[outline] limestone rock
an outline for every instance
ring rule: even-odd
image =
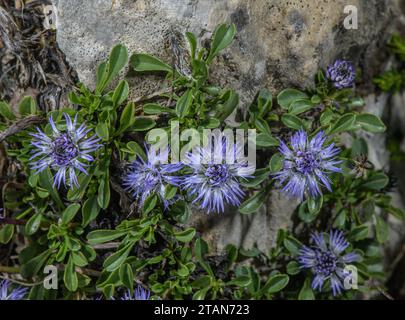
[[[57,32],[58,43],[73,67],[78,71],[80,79],[87,85],[94,86],[96,65],[105,58],[114,44],[119,43],[125,44],[131,52],[148,52],[171,62],[170,38],[174,35],[182,35],[187,30],[207,38],[218,24],[224,22],[235,22],[238,31],[236,39],[211,70],[214,81],[236,89],[240,93],[242,104],[249,103],[260,87],[266,87],[272,91],[278,90],[286,86],[306,87],[312,84],[313,76],[320,67],[325,67],[333,60],[338,57],[352,60],[363,68],[363,75],[368,78],[374,67],[371,63],[379,46],[383,45],[388,33],[387,27],[391,19],[391,11],[392,1],[378,0],[325,0],[321,1],[305,0],[221,0],[196,0],[192,1],[178,0],[89,0],[80,2],[72,0],[54,0],[58,9]],[[358,30],[346,30],[342,24],[346,16],[343,9],[347,5],[355,5],[358,10]],[[133,83],[133,95],[142,95],[156,89],[156,81],[152,82],[137,78]]]

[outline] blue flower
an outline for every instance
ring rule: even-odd
[[[142,206],[147,197],[151,194],[154,193],[158,195],[164,204],[165,208],[177,199],[176,197],[170,200],[165,199],[165,188],[167,184],[179,186],[180,180],[178,176],[172,174],[180,170],[184,166],[180,163],[172,164],[166,164],[164,163],[167,158],[168,153],[168,149],[164,150],[157,154],[152,152],[152,148],[147,150],[147,161],[145,162],[142,158],[138,157],[131,165],[129,171],[123,179],[123,184],[125,189],[133,194],[134,197],[140,200],[140,205]]]
[[[139,284],[132,295],[128,289],[121,298],[121,300],[150,300],[150,291],[142,288]]]
[[[28,290],[28,288],[18,287],[14,289],[10,290],[10,281],[8,280],[3,280],[0,284],[0,300],[21,300],[25,297]]]
[[[333,143],[326,146],[324,146],[326,138],[322,130],[309,141],[307,134],[303,131],[297,131],[291,138],[291,149],[281,140],[279,150],[284,157],[283,167],[282,170],[275,174],[274,178],[279,180],[279,185],[284,185],[282,190],[292,197],[302,199],[307,192],[312,198],[322,194],[320,185],[324,186],[330,191],[332,191],[328,174],[332,172],[341,172],[340,168],[335,166],[343,162],[335,159],[340,149],[336,148]]]
[[[31,144],[35,147],[34,152],[30,160],[37,159],[30,167],[38,173],[49,167],[56,171],[53,185],[59,188],[61,183],[65,185],[74,186],[78,187],[79,185],[76,174],[77,170],[87,175],[85,167],[89,165],[82,161],[92,162],[94,159],[90,154],[98,149],[101,145],[97,143],[100,140],[94,135],[87,139],[87,134],[92,130],[87,128],[83,122],[77,129],[77,114],[73,122],[68,114],[64,114],[66,121],[66,129],[60,131],[56,126],[51,116],[49,120],[52,130],[52,136],[48,136],[37,127],[38,133],[30,134],[34,138]],[[66,184],[66,175],[68,175],[68,180]]]
[[[246,179],[251,177],[251,174],[255,169],[248,165],[246,160],[238,162],[226,161],[226,145],[224,141],[223,143],[216,143],[213,150],[199,147],[187,155],[187,165],[192,169],[192,173],[184,176],[183,181],[183,187],[191,198],[193,198],[193,203],[198,203],[200,208],[205,210],[209,213],[214,212],[224,212],[226,203],[233,206],[239,206],[245,194],[240,185],[239,178]],[[233,147],[234,155],[240,151],[235,144]]]
[[[312,283],[312,289],[321,291],[325,282],[329,281],[332,292],[334,296],[341,293],[342,290],[345,289],[342,283],[351,273],[345,270],[346,265],[353,262],[359,261],[361,257],[358,253],[351,252],[343,254],[345,250],[349,247],[349,243],[346,241],[342,232],[337,230],[335,231],[331,230],[330,235],[326,233],[313,233],[311,237],[313,244],[311,247],[303,246],[300,250],[299,258],[298,258],[301,268],[311,269],[314,276]]]
[[[356,75],[354,66],[351,62],[343,60],[336,60],[334,63],[328,66],[326,75],[329,80],[331,80],[335,88],[340,89],[353,87]]]

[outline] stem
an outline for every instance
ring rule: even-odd
[[[0,272],[9,273],[20,273],[20,269],[17,267],[1,266],[0,264]]]

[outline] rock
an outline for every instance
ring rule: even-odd
[[[336,58],[347,58],[352,60],[363,68],[363,77],[369,77],[375,66],[370,63],[377,52],[377,48],[383,44],[388,34],[387,26],[391,19],[390,8],[395,4],[384,0],[354,0],[349,3],[344,0],[326,0],[322,1],[302,0],[225,0],[221,1],[209,0],[182,1],[178,0],[91,0],[80,2],[72,0],[53,0],[58,8],[57,37],[60,47],[73,67],[78,71],[81,81],[94,88],[96,66],[104,59],[114,44],[119,43],[125,44],[131,52],[147,52],[171,62],[170,39],[173,35],[182,35],[187,30],[207,38],[218,24],[224,22],[234,22],[238,30],[236,40],[217,62],[215,67],[211,70],[213,80],[227,86],[235,88],[240,93],[242,105],[249,103],[260,87],[266,87],[272,91],[276,91],[288,86],[307,87],[312,85],[313,77],[319,67],[325,67]],[[356,6],[358,10],[358,30],[346,30],[342,24],[346,15],[343,8],[349,4]],[[146,81],[138,78],[133,84],[133,95],[142,95],[156,89],[156,81]]]
[[[300,202],[297,200],[292,200],[286,197],[277,190],[273,190],[266,204],[256,213],[249,215],[243,215],[238,213],[236,208],[230,209],[224,214],[214,214],[208,215],[201,212],[194,212],[188,224],[195,227],[204,237],[210,244],[213,251],[219,252],[225,248],[229,243],[240,247],[249,249],[255,246],[261,250],[266,251],[274,245],[278,230],[291,228],[293,224],[292,215]]]
[[[205,39],[209,38],[216,26],[223,22],[234,22],[237,28],[237,36],[232,45],[217,59],[211,70],[212,82],[236,89],[240,96],[242,108],[249,104],[259,89],[265,87],[275,94],[287,86],[303,88],[312,86],[314,76],[320,67],[324,68],[336,58],[350,59],[361,68],[364,83],[371,83],[370,79],[379,67],[381,50],[391,31],[389,27],[394,6],[399,4],[398,0],[351,0],[325,0],[321,1],[305,0],[195,0],[191,1],[169,0],[89,0],[81,2],[70,0],[53,0],[58,9],[57,34],[58,43],[72,66],[77,70],[80,80],[90,87],[95,87],[95,71],[98,63],[106,58],[111,48],[117,43],[124,43],[131,52],[148,52],[170,63],[171,57],[170,43],[173,37],[185,46],[182,35],[186,31],[191,31]],[[263,251],[273,246],[278,229],[291,227],[293,213],[298,205],[274,191],[266,206],[254,215],[244,216],[233,211],[222,215],[193,215],[190,223],[196,226],[217,250],[223,249],[226,244],[231,243],[248,248],[256,244]],[[131,97],[142,96],[158,90],[159,82],[151,75],[134,78],[130,72]],[[358,30],[346,30],[342,24],[345,18],[344,7],[349,4],[356,6],[358,10]]]

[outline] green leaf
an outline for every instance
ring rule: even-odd
[[[376,229],[376,233],[377,239],[379,243],[383,243],[387,241],[389,236],[389,229],[388,225],[381,216],[376,216],[376,226],[375,224]]]
[[[176,104],[176,112],[177,116],[181,119],[185,117],[189,114],[190,108],[192,104],[193,98],[193,90],[189,89],[180,97]]]
[[[74,203],[72,204],[71,204],[66,208],[62,214],[62,223],[66,225],[67,224],[73,219],[81,207],[80,204]]]
[[[306,279],[303,286],[300,291],[298,296],[298,300],[315,300],[315,296],[311,287],[309,279]]]
[[[321,114],[320,118],[320,122],[322,126],[329,125],[333,118],[334,114],[333,110],[327,109]]]
[[[128,53],[127,49],[124,45],[120,44],[117,44],[112,50],[109,57],[108,64],[108,70],[106,79],[104,83],[103,84],[103,88],[109,84],[118,74],[125,66],[127,64],[128,60]]]
[[[114,91],[113,95],[112,100],[115,106],[119,106],[120,105],[127,99],[129,92],[129,86],[127,81],[123,80],[121,80]]]
[[[96,92],[99,93],[104,89],[104,84],[108,75],[108,64],[107,62],[103,62],[98,66],[97,70],[96,79]],[[77,96],[73,93],[75,92],[71,92],[69,96],[69,98],[72,103],[79,104],[77,98]]]
[[[0,115],[6,119],[8,120],[12,120],[16,119],[16,117],[10,106],[5,102],[1,101],[0,104]]]
[[[27,96],[23,98],[19,104],[19,113],[23,116],[34,114],[37,112],[37,108],[35,100],[30,96]]]
[[[270,173],[270,172],[269,168],[260,168],[262,169],[257,169],[254,174],[254,177],[249,179],[245,181],[243,179],[240,184],[246,187],[254,187],[258,185],[264,181],[269,177]]]
[[[201,276],[192,282],[192,284],[191,284],[193,288],[205,288],[210,286],[211,284],[211,277],[207,275],[203,275],[205,276]]]
[[[257,146],[262,147],[271,147],[278,146],[279,144],[279,140],[266,133],[259,133],[256,138],[256,142]]]
[[[398,208],[392,206],[391,206],[384,207],[385,210],[396,218],[400,220],[405,220],[405,211],[402,210]]]
[[[239,209],[239,212],[243,214],[250,214],[260,209],[260,208],[264,203],[268,195],[269,190],[269,186],[258,192],[252,197],[243,202]]]
[[[102,140],[107,141],[108,141],[109,137],[109,130],[107,124],[103,122],[99,122],[101,123],[98,123],[95,129],[96,133]]]
[[[10,224],[7,224],[0,227],[0,243],[5,244],[6,244],[12,239],[14,232],[15,226]]]
[[[146,131],[151,129],[156,126],[156,122],[152,119],[141,117],[137,117],[134,122],[132,130],[135,131]]]
[[[188,268],[183,264],[179,262],[179,269],[177,270],[177,274],[181,277],[186,277],[188,276],[190,272]]]
[[[363,240],[367,238],[369,233],[369,227],[366,225],[362,225],[354,227],[352,230],[351,230],[349,235],[352,240],[357,241]]]
[[[146,155],[144,151],[140,145],[134,141],[131,141],[127,143],[126,147],[134,153],[132,154],[135,154],[139,156],[145,161],[146,161]]]
[[[125,264],[121,265],[120,269],[119,270],[119,276],[122,283],[132,292],[133,292],[134,288],[133,289],[134,277],[133,271],[131,267],[128,263]]]
[[[298,117],[294,115],[290,114],[286,114],[282,116],[281,120],[283,123],[285,125],[290,128],[297,130],[303,129],[304,127],[304,125],[301,119]]]
[[[110,256],[104,261],[103,266],[106,270],[110,272],[113,271],[121,266],[121,265],[127,258],[135,243],[136,242],[131,242]]]
[[[280,106],[284,109],[289,109],[291,104],[295,101],[297,100],[304,99],[308,99],[308,97],[305,93],[295,89],[285,89],[279,93],[277,97],[277,101]]]
[[[194,249],[196,258],[201,265],[205,270],[211,277],[215,277],[215,276],[209,264],[204,261],[205,256],[208,252],[208,246],[206,242],[201,238],[198,238],[195,243]]]
[[[52,253],[52,249],[48,249],[40,254],[37,254],[34,258],[30,259],[27,263],[23,264],[21,268],[21,275],[25,278],[29,278],[37,274],[41,269],[41,268]]]
[[[232,90],[228,90],[222,97],[225,101],[223,104],[219,104],[217,107],[217,112],[216,110],[215,118],[217,118],[222,122],[229,117],[238,105],[239,101],[239,97],[237,93]]]
[[[86,258],[83,254],[83,253],[79,251],[80,252],[72,252],[71,255],[74,265],[78,266],[79,267],[83,267],[87,265],[88,263],[87,259]]]
[[[218,26],[214,32],[210,50],[209,54],[207,58],[207,64],[210,64],[214,57],[218,55],[220,51],[224,49],[230,45],[236,33],[236,26],[233,24],[230,25],[222,24]]]
[[[208,78],[208,67],[206,63],[206,62],[199,60],[193,60],[191,65],[192,67],[192,72],[193,78],[197,80],[204,81]]]
[[[102,209],[106,209],[108,206],[110,202],[110,188],[109,177],[108,173],[106,174],[105,174],[103,179],[100,182],[98,189],[98,193],[97,200],[98,204]]]
[[[240,275],[242,276],[239,276],[226,283],[228,285],[233,285],[241,287],[246,287],[250,285],[251,283],[251,278],[248,276]]]
[[[299,216],[301,220],[307,223],[310,223],[315,220],[322,207],[323,203],[323,198],[324,197],[320,196],[316,198],[309,198],[299,206]]]
[[[135,71],[140,72],[148,72],[152,71],[169,72],[169,73],[173,72],[173,70],[170,66],[159,59],[150,55],[146,54],[135,54],[131,56],[130,61],[131,65],[134,69]]]
[[[195,58],[195,54],[197,49],[197,40],[194,34],[190,32],[186,32],[185,35],[188,41],[190,50],[190,55],[193,60]]]
[[[164,113],[172,113],[173,111],[173,110],[166,107],[162,107],[160,104],[154,103],[148,103],[143,106],[143,110],[145,114],[150,114],[152,115]]]
[[[67,264],[64,271],[64,281],[65,285],[68,290],[73,292],[77,290],[78,286],[78,280],[76,272],[74,266],[72,256],[70,256]]]
[[[296,115],[300,114],[309,110],[313,108],[314,104],[308,99],[300,99],[292,102],[289,108],[289,114]]]
[[[46,169],[39,173],[39,183],[44,189],[48,190],[51,195],[51,196],[56,203],[57,205],[60,209],[64,208],[64,204],[60,198],[58,193],[53,186],[53,178],[51,172],[49,168]]]
[[[107,242],[112,241],[121,237],[127,234],[128,232],[127,230],[121,231],[123,230],[98,230],[90,232],[87,236],[87,240],[91,245],[104,243]]]
[[[131,102],[127,104],[127,105],[124,109],[121,114],[120,120],[120,124],[119,128],[117,132],[117,135],[122,133],[124,132],[132,126],[134,125],[135,121],[135,103]]]
[[[283,243],[286,249],[294,256],[300,255],[299,254],[300,250],[302,246],[301,242],[292,236],[289,236],[284,239]]]
[[[42,214],[40,213],[36,213],[28,220],[25,226],[25,230],[28,235],[32,235],[33,234],[39,229],[41,222],[42,218]]]
[[[298,274],[301,270],[299,263],[296,261],[290,261],[287,265],[287,273],[290,275],[294,275]]]
[[[263,116],[264,115],[272,108],[272,94],[266,89],[261,89],[259,92],[257,100],[257,106],[259,111],[259,115]]]
[[[79,200],[83,198],[87,188],[89,184],[92,179],[92,174],[84,175],[86,174],[80,174],[78,178],[79,186],[78,188],[70,189],[69,189],[67,197],[69,201],[75,201]]]
[[[378,172],[368,177],[368,178],[366,182],[362,184],[362,187],[373,190],[380,190],[387,186],[389,182],[389,177],[383,173],[382,172]]]
[[[355,125],[356,116],[352,113],[348,113],[341,116],[330,129],[329,134],[334,134],[339,133],[344,131],[348,131],[354,129]]]
[[[268,294],[272,294],[276,293],[280,291],[286,287],[289,281],[289,276],[285,274],[276,274],[268,279],[268,280],[262,289],[263,292]]]
[[[376,116],[372,114],[364,113],[365,114],[360,114],[356,116],[356,123],[360,125],[363,130],[373,133],[382,133],[386,131],[386,127],[379,117]]]
[[[147,214],[152,210],[153,210],[157,203],[158,198],[156,194],[150,194],[145,200],[142,209],[143,214]]]
[[[192,299],[195,300],[204,300],[208,291],[209,291],[210,287],[206,287],[206,288],[201,289],[195,292],[193,295]]]
[[[98,204],[97,198],[98,197],[94,196],[89,198],[84,202],[82,209],[82,226],[85,227],[92,221],[97,218],[101,208]]]
[[[194,228],[190,228],[184,231],[174,233],[175,238],[179,241],[185,243],[187,243],[191,241],[194,237],[196,233],[196,231]]]
[[[279,172],[283,167],[284,160],[284,156],[280,153],[275,153],[271,158],[269,164],[270,171],[273,173]]]
[[[219,119],[213,118],[209,118],[208,120],[202,123],[202,127],[204,127],[206,129],[212,129],[217,128],[219,127],[221,123]]]

